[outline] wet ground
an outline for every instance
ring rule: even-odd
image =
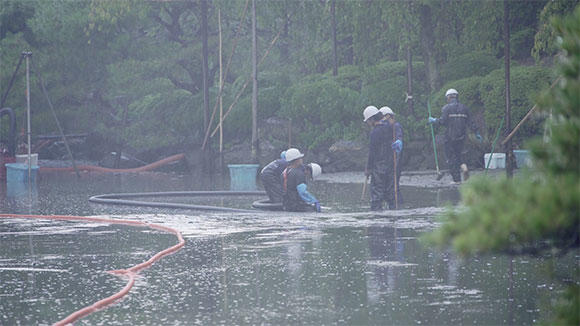
[[[222,213],[93,204],[88,201],[89,196],[110,193],[228,189],[227,180],[216,178],[212,180],[162,173],[117,175],[85,174],[79,179],[73,174],[40,174],[37,186],[23,193],[4,188],[0,192],[0,213],[81,215],[144,221],[176,228],[185,236],[186,244],[182,250],[161,260],[141,274],[129,295],[114,305],[78,321],[80,325],[198,325],[219,324],[326,325],[330,324],[365,325],[533,324],[552,315],[551,302],[560,295],[563,285],[553,280],[551,274],[568,275],[580,260],[577,253],[560,258],[488,256],[460,259],[452,253],[427,247],[418,238],[437,226],[437,214],[459,201],[458,188],[445,179],[436,182],[436,173],[406,174],[400,179],[405,202],[402,210],[369,213],[368,197],[361,200],[364,176],[360,173],[325,174],[309,188],[326,207],[322,213],[288,213],[280,212]],[[0,325],[52,324],[73,312],[121,289],[126,281],[105,272],[134,265],[177,243],[174,235],[137,227],[79,222],[13,219],[0,219]],[[259,196],[236,198],[158,198],[154,200],[246,208]]]

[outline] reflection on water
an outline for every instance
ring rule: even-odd
[[[281,212],[246,214],[170,211],[129,207],[114,207],[87,203],[88,196],[104,193],[176,190],[194,190],[192,181],[166,176],[147,181],[148,177],[119,178],[108,176],[78,179],[41,178],[38,188],[38,203],[29,207],[2,205],[1,211],[52,214],[103,215],[162,224],[179,229],[186,238],[186,246],[180,251],[164,258],[142,273],[128,296],[113,306],[82,319],[79,324],[129,325],[194,324],[248,324],[367,325],[532,324],[551,315],[550,301],[559,296],[562,285],[550,280],[547,269],[567,276],[580,261],[577,254],[558,259],[520,257],[488,256],[462,260],[450,253],[437,251],[422,245],[418,238],[423,232],[436,226],[433,216],[398,216],[355,213],[353,207],[364,210],[369,204],[360,201],[360,185],[315,184],[312,189],[331,209],[324,213],[289,214]],[[175,236],[148,229],[114,225],[40,220],[0,219],[0,324],[52,324],[76,310],[114,293],[125,286],[125,280],[109,274],[105,271],[131,266],[176,243]],[[456,190],[406,189],[405,197],[408,207],[434,206],[457,201]],[[0,197],[2,204],[8,203],[6,197]]]

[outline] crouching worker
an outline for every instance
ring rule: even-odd
[[[314,163],[303,165],[303,154],[296,148],[291,148],[286,151],[286,158],[288,162],[288,166],[282,174],[283,182],[283,206],[284,210],[289,211],[303,212],[304,211],[313,210],[317,212],[321,212],[321,207],[318,200],[314,196],[308,192],[306,183],[308,175],[313,178],[317,177],[321,173],[321,169],[319,165]]]
[[[282,201],[283,190],[282,187],[282,173],[286,168],[288,164],[286,160],[285,151],[283,151],[280,156],[280,158],[273,161],[268,164],[261,170],[260,177],[262,183],[271,203],[281,203]]]

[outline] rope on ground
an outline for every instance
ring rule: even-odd
[[[8,214],[0,214],[0,218],[30,218],[56,220],[79,221],[85,221],[112,224],[117,224],[142,227],[146,227],[166,232],[175,234],[178,240],[177,244],[162,251],[156,254],[146,261],[126,269],[113,270],[108,272],[115,275],[128,277],[128,281],[125,287],[120,291],[113,295],[98,301],[71,314],[65,318],[55,323],[54,325],[68,325],[92,313],[102,309],[116,302],[128,293],[135,283],[135,277],[140,271],[149,267],[165,256],[176,252],[184,246],[185,242],[180,232],[172,228],[156,224],[148,223],[140,221],[101,218],[76,216],[50,215],[30,215]]]

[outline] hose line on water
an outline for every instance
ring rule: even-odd
[[[116,224],[150,228],[169,233],[174,233],[178,240],[177,244],[164,250],[159,252],[146,261],[126,269],[113,270],[107,272],[115,275],[128,277],[128,281],[125,287],[118,292],[110,296],[74,312],[65,318],[55,323],[56,326],[68,325],[95,312],[111,305],[129,293],[135,282],[135,277],[142,270],[148,268],[163,257],[178,251],[186,244],[180,232],[175,229],[161,225],[131,220],[111,219],[92,217],[55,215],[30,215],[8,214],[0,214],[0,218],[20,218],[43,219],[55,220],[78,221],[83,221],[112,224]]]

